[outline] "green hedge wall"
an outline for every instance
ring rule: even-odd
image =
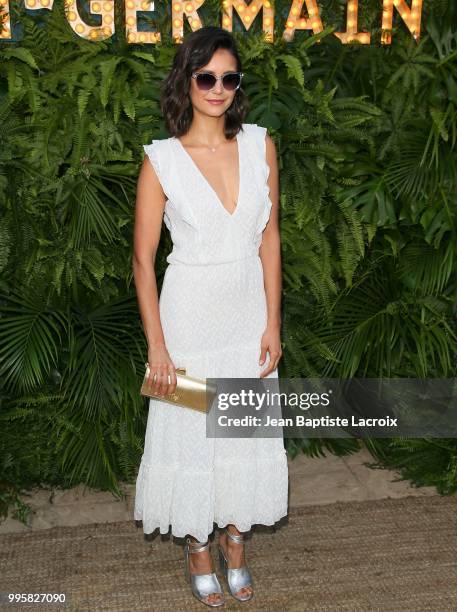
[[[119,481],[133,481],[142,451],[148,407],[139,393],[146,352],[132,276],[132,237],[136,182],[145,143],[165,136],[159,108],[159,86],[175,54],[166,6],[153,22],[162,31],[162,42],[156,46],[128,45],[122,35],[98,44],[77,38],[65,22],[61,4],[56,3],[52,12],[32,17],[22,8],[12,7],[12,21],[21,23],[22,37],[16,42],[0,44],[0,369],[2,384],[0,399],[0,513],[13,501],[20,516],[28,512],[16,493],[36,483],[68,486],[81,482],[120,494]],[[275,43],[265,43],[257,22],[249,33],[235,30],[246,75],[244,86],[252,104],[247,121],[267,126],[277,145],[280,167],[281,228],[283,249],[283,355],[279,376],[455,377],[457,344],[456,327],[457,79],[457,10],[451,1],[424,2],[421,39],[416,43],[397,17],[391,45],[380,45],[380,1],[359,1],[360,28],[372,31],[372,45],[342,45],[332,32],[344,29],[344,2],[321,2],[326,31],[315,36],[299,31],[292,42],[284,43],[280,35],[289,4],[276,2]],[[434,484],[442,494],[456,491],[456,440],[367,440],[366,445],[383,466],[395,467],[417,484]],[[285,440],[290,454],[352,453],[360,447],[356,440]],[[156,272],[161,283],[171,239],[163,231]],[[206,23],[220,24],[219,3],[205,5]],[[122,3],[116,3],[118,31],[122,33]]]

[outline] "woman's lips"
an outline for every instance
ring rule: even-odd
[[[218,105],[223,104],[224,101],[222,100],[208,100],[209,103],[214,105]]]

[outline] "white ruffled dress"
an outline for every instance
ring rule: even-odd
[[[144,147],[167,197],[163,218],[173,241],[159,300],[161,321],[167,348],[176,367],[185,367],[188,375],[199,377],[258,377],[267,364],[259,365],[261,337],[268,322],[262,264],[258,253],[263,231],[269,218],[271,207],[268,183],[269,167],[266,161],[266,129],[256,124],[244,124],[237,137],[240,166],[239,198],[234,214],[229,213],[179,140],[174,137],[154,141]],[[287,457],[283,437],[253,438],[210,438],[206,436],[206,415],[155,399],[150,399],[144,448],[136,483],[134,518],[142,521],[145,534],[158,529],[163,534],[170,532],[177,537],[191,535],[204,543],[217,524],[220,528],[232,522],[240,531],[247,531],[255,524],[272,525],[288,512],[288,472]],[[278,378],[277,369],[268,376]]]

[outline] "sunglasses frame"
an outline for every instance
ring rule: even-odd
[[[241,87],[242,79],[245,73],[236,71],[230,71],[225,73],[221,76],[217,76],[211,72],[205,71],[201,72],[195,72],[190,76],[196,80],[196,84],[200,91],[211,91],[215,86],[218,80],[220,80],[225,91],[237,91]],[[215,80],[214,85],[208,89],[203,89],[198,87],[198,83],[197,79],[198,75],[207,75],[207,74],[212,76]],[[236,74],[240,76],[240,81],[238,85],[235,89],[226,89],[223,82],[224,77],[228,75],[232,75]]]

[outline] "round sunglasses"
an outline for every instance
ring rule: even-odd
[[[192,73],[192,78],[196,79],[196,84],[199,90],[208,91],[214,88],[218,80],[221,80],[224,89],[228,91],[235,91],[240,87],[243,74],[242,72],[229,72],[220,77],[216,77],[213,73],[207,72],[200,72],[198,73]]]

